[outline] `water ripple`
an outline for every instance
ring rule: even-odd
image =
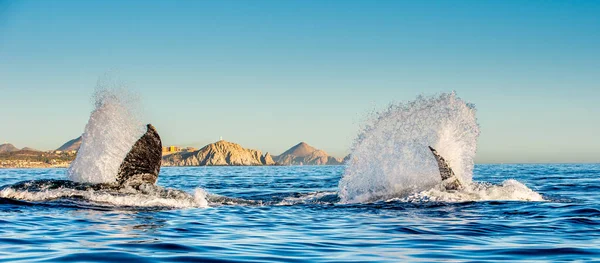
[[[336,262],[367,261],[388,262],[411,261],[591,261],[600,259],[600,197],[596,191],[600,186],[600,165],[476,165],[474,180],[500,183],[509,178],[515,178],[549,198],[544,202],[504,201],[435,202],[408,202],[401,200],[380,201],[371,203],[340,204],[336,198],[337,184],[343,172],[344,167],[212,167],[164,168],[161,172],[160,185],[192,192],[199,187],[206,189],[210,194],[259,201],[256,205],[221,205],[208,208],[177,209],[109,206],[95,204],[80,199],[31,202],[0,197],[0,262],[16,261],[61,262],[123,262]],[[0,175],[6,184],[35,179],[60,178],[63,169],[18,170],[0,170]]]

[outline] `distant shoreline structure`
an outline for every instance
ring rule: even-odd
[[[342,165],[350,157],[340,158],[330,156],[324,151],[313,147],[304,142],[298,144],[279,155],[273,156],[268,152],[264,154],[259,150],[245,148],[238,144],[226,141],[221,137],[219,141],[207,145],[199,149],[193,147],[163,146],[162,151],[162,165],[166,167],[173,166],[280,166],[303,165]],[[9,143],[0,144],[0,168],[67,168],[75,158],[80,147],[82,138],[81,136],[67,142],[55,150],[47,151],[40,151],[27,147],[20,149]]]

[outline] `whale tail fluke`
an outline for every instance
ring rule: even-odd
[[[119,186],[138,186],[141,184],[146,183],[155,184],[157,180],[161,165],[162,153],[162,145],[160,137],[153,125],[149,124],[147,126],[147,131],[133,146],[121,164],[117,177],[117,182]]]
[[[435,149],[429,146],[429,148],[433,154],[436,159],[441,177],[442,181],[442,186],[447,190],[458,190],[462,188],[462,184],[459,179],[455,174],[452,169],[444,158],[440,155],[438,153]]]

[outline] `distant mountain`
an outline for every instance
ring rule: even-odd
[[[20,150],[13,145],[8,143],[5,144],[1,144],[0,147],[0,153],[4,153],[11,152],[19,151]]]
[[[325,151],[317,149],[311,146],[304,142],[301,142],[278,156],[274,157],[274,161],[282,165],[338,165],[343,163],[342,160],[328,155]]]
[[[240,166],[274,165],[275,163],[269,153],[268,153],[263,156],[261,151],[243,148],[241,145],[222,140],[208,145],[194,152],[179,152],[163,156],[162,163],[163,166]]]
[[[39,150],[28,147],[25,147],[20,150],[22,151],[28,151],[39,152]]]
[[[75,150],[75,151],[79,150],[82,141],[82,137],[81,136],[77,138],[69,141],[67,142],[57,149],[57,151],[71,151]]]

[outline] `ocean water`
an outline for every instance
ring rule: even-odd
[[[475,165],[472,180],[490,188],[492,184],[505,184],[515,179],[542,197],[544,201],[527,201],[528,195],[520,201],[507,201],[516,197],[510,194],[478,195],[471,192],[444,199],[434,191],[424,191],[412,196],[355,203],[343,202],[336,192],[345,166],[237,167],[196,167],[162,168],[158,182],[159,186],[188,191],[190,199],[167,193],[159,196],[122,193],[78,192],[51,190],[35,195],[26,191],[0,192],[0,207],[0,261],[45,262],[120,262],[124,261],[147,262],[336,262],[365,261],[390,262],[415,261],[544,261],[553,262],[566,260],[587,261],[600,261],[600,164],[513,164],[507,165]],[[67,169],[6,169],[0,171],[0,186],[35,179],[67,179]]]

